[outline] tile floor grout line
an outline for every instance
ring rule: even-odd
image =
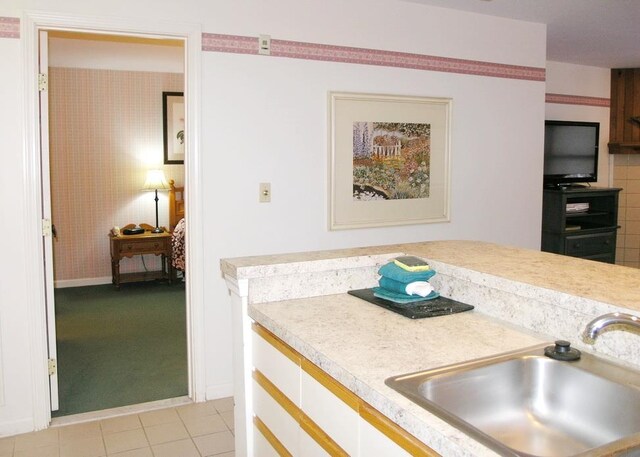
[[[176,414],[177,414],[180,421],[186,430],[190,440],[198,453],[200,457],[203,457],[201,452],[196,443],[194,440],[194,438],[189,430],[186,423],[185,424],[184,419],[177,409],[176,410]],[[215,409],[215,404],[214,407]]]
[[[108,457],[123,452],[139,451],[156,457],[165,454],[156,452],[151,444],[150,429],[157,425],[175,424],[184,430],[187,435],[185,438],[173,439],[164,443],[157,443],[158,446],[169,443],[177,443],[187,438],[195,452],[200,457],[211,455],[235,455],[235,448],[226,451],[209,454],[198,447],[198,441],[203,444],[216,435],[228,433],[232,438],[236,435],[229,424],[233,424],[233,408],[228,405],[229,401],[233,402],[232,398],[212,400],[198,404],[194,403],[168,406],[157,410],[133,412],[127,415],[111,417],[99,418],[89,421],[56,426],[41,431],[26,433],[22,440],[29,448],[34,436],[37,443],[42,437],[41,433],[49,433],[55,435],[56,439],[54,444],[46,445],[60,457],[69,452],[76,453],[77,451],[64,446],[62,441],[63,435],[72,444],[81,430],[75,430],[93,424],[91,427],[100,433],[101,455]],[[107,435],[113,435],[122,432],[138,430],[142,428],[145,443],[140,443],[141,447],[128,448],[111,454],[107,444]],[[165,417],[159,416],[160,424],[155,424],[153,418],[147,428],[143,421],[142,415],[164,410]],[[17,452],[18,439],[19,435],[2,438],[7,439],[9,451],[7,457],[15,457]],[[209,427],[213,419],[220,421],[221,429],[217,426]],[[128,422],[117,424],[117,420],[127,418]],[[90,451],[92,455],[96,455],[94,450]],[[192,430],[188,427],[188,423],[192,425]],[[114,444],[114,451],[119,447]],[[173,420],[176,415],[179,421]],[[36,454],[24,454],[32,456]],[[110,420],[116,421],[111,424]],[[27,453],[32,451],[27,449]]]

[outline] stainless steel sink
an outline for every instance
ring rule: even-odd
[[[546,344],[520,351],[503,354],[499,356],[431,370],[392,377],[386,380],[387,385],[499,453],[508,456],[536,456],[543,457],[616,455],[623,456],[640,456],[640,373],[583,353],[581,360],[569,362],[553,360],[543,355]]]

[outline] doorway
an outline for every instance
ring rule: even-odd
[[[74,414],[187,395],[186,313],[184,289],[182,282],[155,279],[153,273],[167,268],[160,256],[153,253],[126,256],[118,261],[118,278],[151,279],[148,283],[123,284],[116,289],[112,284],[109,228],[130,223],[163,227],[162,234],[145,234],[143,239],[117,240],[118,246],[125,242],[143,245],[159,241],[169,248],[168,180],[180,186],[184,184],[184,161],[163,161],[163,123],[164,93],[184,94],[183,41],[72,32],[50,31],[40,50],[48,52],[48,67],[49,160],[43,160],[43,166],[48,163],[52,223],[55,228],[53,244],[54,290],[59,407],[53,417]],[[158,217],[154,219],[154,193],[140,192],[149,172],[159,176]]]
[[[26,166],[32,171],[27,180],[27,213],[32,215],[30,236],[41,238],[45,224],[41,215],[43,200],[40,176],[48,170],[41,169],[39,140],[40,134],[38,93],[36,84],[38,45],[38,34],[42,30],[88,31],[98,33],[123,33],[150,38],[175,38],[184,40],[186,69],[185,78],[186,120],[185,135],[187,157],[185,162],[186,210],[190,227],[185,250],[189,274],[185,283],[188,336],[188,359],[189,397],[196,402],[205,400],[204,390],[203,325],[202,321],[203,309],[202,293],[199,285],[202,281],[202,261],[196,257],[189,255],[202,240],[198,211],[189,211],[199,206],[200,177],[195,165],[199,155],[198,139],[199,111],[199,74],[196,70],[199,66],[201,43],[201,33],[198,26],[166,23],[150,25],[138,20],[99,20],[93,17],[67,17],[42,13],[28,13],[25,18],[25,54],[25,74],[34,75],[33,81],[26,77],[25,89],[27,118],[26,128],[27,146]],[[30,297],[30,327],[34,330],[31,339],[34,357],[32,362],[34,377],[46,382],[36,382],[34,386],[34,423],[36,428],[47,427],[51,417],[51,402],[54,392],[49,390],[49,372],[37,354],[46,359],[49,352],[46,335],[50,334],[51,327],[55,328],[55,319],[47,319],[45,289],[35,289]],[[30,247],[28,263],[34,273],[34,281],[40,280],[45,284],[44,246],[36,242]]]

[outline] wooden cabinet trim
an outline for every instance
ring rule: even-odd
[[[266,377],[263,373],[256,369],[255,368],[252,374],[255,381],[297,422],[299,423],[302,412],[295,404]]]
[[[273,433],[266,425],[258,416],[253,416],[253,422],[258,430],[265,438],[273,448],[277,452],[279,456],[284,457],[293,457],[292,455]]]
[[[342,449],[339,445],[306,414],[302,413],[300,423],[302,429],[331,456],[342,457],[349,457],[349,454]]]
[[[334,441],[309,417],[299,408],[262,373],[256,369],[252,374],[254,379],[299,425],[307,434],[332,456],[348,456],[348,454]]]
[[[260,325],[252,322],[252,330],[260,336],[266,341],[288,358],[299,366],[301,365],[301,359],[304,357],[268,330]]]
[[[360,399],[354,394],[317,366],[303,357],[301,368],[307,373],[339,399],[348,406],[355,411],[358,412]]]
[[[258,324],[253,323],[252,328],[257,334],[288,358],[295,363],[322,385],[355,411],[358,411],[358,406],[359,398],[318,367],[281,340],[268,330]]]
[[[251,328],[258,334],[293,361],[297,363],[312,377],[359,414],[360,417],[412,455],[419,457],[439,457],[439,454],[378,411],[325,372],[259,324],[253,323]],[[300,425],[320,446],[332,455],[349,455],[336,453],[324,446],[333,446],[340,451],[345,452],[323,430],[257,369],[253,369],[253,377],[261,387],[275,399]]]
[[[420,457],[439,457],[440,455],[386,417],[365,402],[361,400],[360,411],[360,416],[375,428],[413,456]]]

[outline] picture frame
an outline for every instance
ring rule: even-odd
[[[185,150],[185,117],[184,92],[162,92],[163,120],[164,161],[164,164],[184,164]]]
[[[450,147],[452,98],[443,98],[336,92],[328,92],[329,156],[329,217],[329,230],[349,229],[444,222],[450,222]]]

